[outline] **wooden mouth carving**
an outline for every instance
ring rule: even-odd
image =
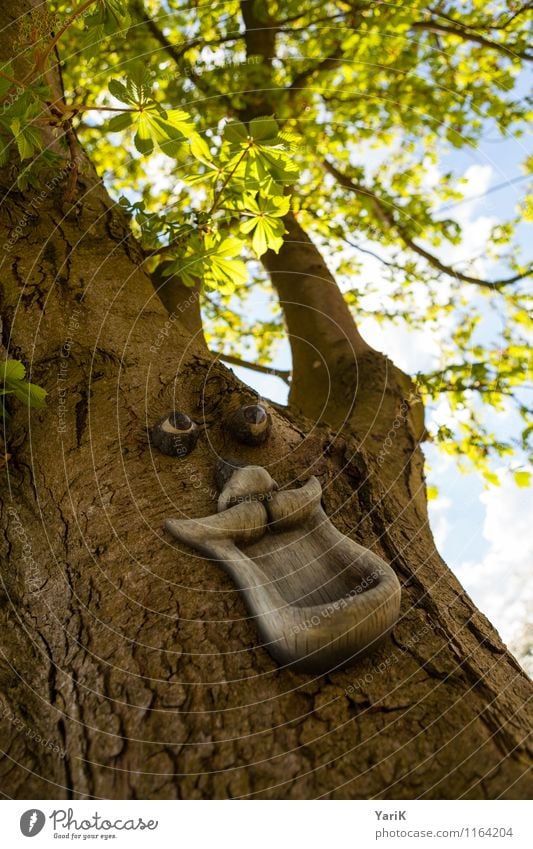
[[[267,650],[279,664],[297,670],[322,674],[348,664],[374,648],[390,633],[399,615],[401,588],[395,573],[382,558],[340,533],[332,524],[321,506],[322,489],[318,480],[312,476],[301,488],[280,491],[266,469],[259,466],[226,465],[220,479],[223,483],[218,504],[218,513],[201,519],[167,520],[164,526],[174,537],[221,564],[241,591]]]

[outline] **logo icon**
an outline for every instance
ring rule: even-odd
[[[20,819],[20,828],[23,835],[27,837],[32,837],[37,835],[43,829],[46,819],[44,814],[41,810],[35,809],[30,809],[23,813]]]

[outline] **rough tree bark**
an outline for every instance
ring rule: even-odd
[[[14,190],[12,167],[2,170],[2,295],[3,343],[51,393],[43,412],[14,411],[7,436],[12,457],[3,473],[1,516],[0,677],[1,791],[14,798],[369,798],[523,798],[529,794],[526,703],[532,689],[528,679],[436,553],[427,522],[418,425],[411,413],[410,381],[380,355],[356,351],[362,398],[347,422],[334,421],[335,430],[291,410],[274,413],[273,435],[266,448],[236,448],[224,426],[233,408],[254,394],[212,359],[185,323],[171,321],[141,265],[141,255],[120,209],[112,203],[82,153],[74,203],[65,201],[65,180],[53,183],[43,199]],[[317,474],[325,490],[325,506],[338,528],[388,559],[403,584],[402,616],[387,645],[351,668],[318,678],[280,670],[261,646],[236,590],[217,566],[176,545],[161,529],[165,517],[206,515],[214,510],[213,473],[218,455],[235,454],[266,466],[282,485]],[[206,423],[206,430],[196,451],[182,462],[151,452],[144,427],[174,405]],[[30,7],[28,2],[14,2],[0,12],[1,25],[9,24]],[[65,750],[64,758],[36,739],[36,734]]]

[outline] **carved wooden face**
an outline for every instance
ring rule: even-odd
[[[181,509],[178,518],[168,518],[164,526],[178,541],[224,568],[242,593],[250,614],[255,618],[261,643],[278,663],[294,670],[321,673],[347,664],[382,641],[397,620],[400,603],[400,586],[392,569],[380,557],[339,532],[331,522],[322,506],[322,487],[317,477],[311,476],[301,485],[300,473],[289,472],[290,481],[279,487],[275,479],[273,459],[277,433],[272,435],[271,450],[255,450],[268,441],[273,419],[265,405],[218,390],[209,397],[210,405],[202,405],[203,419],[196,424],[188,415],[176,411],[161,418],[151,432],[151,443],[173,457],[183,456],[174,446],[194,448],[200,432],[213,450],[207,458],[197,456],[190,466],[211,465],[211,453],[217,455],[216,474],[217,492],[209,491],[209,513],[202,511],[199,518],[185,518]],[[230,442],[244,446],[228,459],[225,450]],[[182,485],[187,486],[187,462],[174,468],[183,476]],[[286,462],[277,462],[277,470],[286,478]],[[268,468],[257,463],[260,456],[265,458]],[[187,513],[197,509],[187,502]]]
[[[401,592],[400,585],[392,569],[379,556],[340,533],[332,524],[321,506],[322,489],[317,477],[311,477],[302,487],[281,490],[265,468],[257,465],[231,464],[224,460],[219,483],[221,488],[216,514],[197,519],[168,519],[164,526],[178,540],[222,566],[243,594],[250,613],[255,619],[262,644],[279,664],[300,671],[322,673],[346,665],[380,643],[391,630],[399,615]]]

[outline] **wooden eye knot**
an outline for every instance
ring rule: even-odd
[[[251,424],[260,424],[267,420],[267,413],[264,407],[260,405],[251,405],[243,408],[243,413],[245,420]]]
[[[265,407],[261,403],[241,406],[233,415],[228,423],[228,427],[232,435],[241,443],[254,446],[262,444],[265,442],[269,435],[271,427],[271,416]]]
[[[149,437],[152,445],[165,455],[175,457],[183,457],[189,454],[195,447],[199,436],[199,428],[187,415],[179,411],[171,411],[159,419],[149,431]]]
[[[182,431],[186,431],[194,429],[194,424],[190,418],[185,414],[180,412],[174,411],[168,415],[167,419],[169,426],[177,430]]]

